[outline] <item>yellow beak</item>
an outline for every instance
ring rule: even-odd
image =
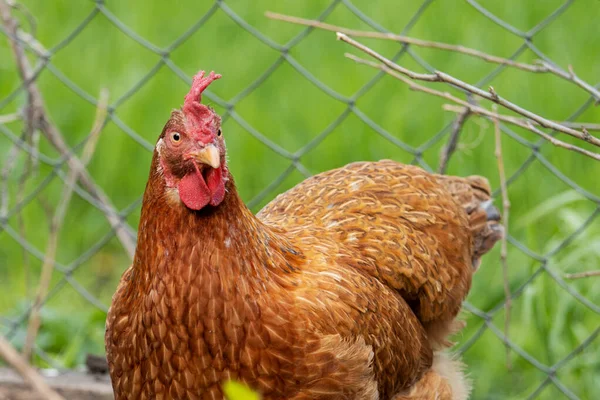
[[[202,163],[210,166],[215,169],[220,167],[220,153],[215,145],[210,144],[205,147],[192,155],[195,160]]]

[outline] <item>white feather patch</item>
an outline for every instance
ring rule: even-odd
[[[434,354],[432,369],[440,375],[446,378],[452,388],[452,400],[468,400],[471,390],[471,383],[464,373],[464,364],[459,360],[455,359],[453,355],[442,351]]]
[[[155,147],[159,155],[161,155],[161,152],[164,146],[164,141],[162,137],[157,143]]]
[[[179,192],[177,187],[165,187],[165,197],[167,201],[167,203],[174,206],[180,204],[181,202],[179,195]]]

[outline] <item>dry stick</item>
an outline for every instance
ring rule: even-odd
[[[514,124],[531,131],[542,137],[554,145],[569,150],[574,151],[600,161],[600,154],[589,151],[562,141],[536,128],[530,121],[518,119],[494,113],[484,108],[474,105],[456,97],[447,92],[443,92],[420,85],[408,79],[392,70],[385,65],[362,59],[351,54],[346,53],[346,57],[351,59],[358,63],[368,65],[372,67],[380,69],[395,78],[407,84],[411,90],[419,91],[449,100],[464,106],[459,108],[458,112],[462,112],[463,108],[467,108],[473,113],[485,115],[491,118],[496,118],[502,121]]]
[[[461,103],[464,107],[461,107],[448,104],[443,105],[442,108],[447,111],[458,113],[462,112],[465,107],[468,108],[472,113],[485,116],[492,119],[496,118],[504,122],[510,123],[528,130],[542,137],[554,145],[563,148],[574,151],[600,161],[600,154],[592,152],[559,140],[552,136],[536,128],[532,121],[522,119],[496,113],[490,111],[482,107],[471,105],[465,102]]]
[[[527,71],[537,73],[551,73],[568,81],[572,82],[588,92],[595,98],[597,102],[600,102],[600,91],[575,75],[573,68],[569,65],[569,73],[565,72],[549,63],[541,60],[538,65],[517,62],[513,60],[492,55],[470,48],[459,45],[453,45],[445,43],[425,40],[388,33],[358,30],[350,29],[313,20],[305,19],[266,11],[265,15],[269,18],[306,26],[309,26],[324,30],[343,33],[349,36],[379,39],[390,40],[426,48],[431,48],[455,52],[471,56],[492,63],[505,65]]]
[[[504,230],[501,241],[501,252],[500,257],[502,266],[505,297],[505,316],[504,333],[507,338],[509,337],[511,302],[511,294],[509,282],[507,259],[507,239],[509,224],[508,226],[509,217],[510,203],[507,190],[505,169],[502,154],[502,150],[500,124],[498,118],[494,118],[495,146],[495,156],[497,159],[502,199],[503,210],[502,215],[502,219]],[[510,347],[507,343],[506,348],[506,360],[508,369],[512,368],[510,357]],[[494,114],[497,114],[496,110],[497,106],[495,104],[493,107]]]
[[[135,242],[106,194],[97,186],[81,161],[71,152],[58,128],[52,124],[46,112],[42,96],[35,82],[30,82],[32,75],[32,69],[17,38],[23,39],[25,35],[18,30],[18,25],[15,19],[11,17],[11,11],[5,0],[0,0],[0,14],[7,31],[15,58],[22,79],[26,84],[27,90],[33,101],[33,105],[39,112],[38,127],[49,141],[66,160],[68,167],[78,173],[78,178],[84,188],[102,205],[101,209],[131,260],[135,250]],[[37,49],[38,52],[45,49]]]
[[[40,316],[41,305],[47,294],[51,279],[54,267],[59,235],[72,195],[74,186],[78,178],[79,171],[71,169],[67,177],[60,201],[56,208],[50,224],[50,232],[41,273],[40,280],[34,303],[29,317],[29,321],[26,338],[23,349],[23,355],[26,359],[30,359],[32,350],[35,342],[41,321]],[[106,118],[108,101],[108,90],[102,89],[100,94],[94,123],[87,141],[82,152],[81,161],[84,166],[89,162],[92,156],[102,128]]]
[[[462,112],[458,114],[453,124],[452,130],[447,144],[444,148],[441,154],[440,159],[438,171],[441,174],[445,174],[449,160],[452,155],[456,149],[457,144],[459,136],[463,126],[467,119],[470,114],[470,110],[468,108],[464,108]]]
[[[561,125],[576,129],[578,128],[584,130],[584,129],[588,131],[600,131],[600,124],[596,123],[579,122],[565,121],[554,121],[557,123]]]
[[[537,122],[543,127],[552,129],[580,139],[600,147],[600,139],[593,136],[586,131],[580,131],[560,125],[523,108],[501,97],[490,87],[489,91],[485,91],[460,80],[442,72],[436,71],[432,74],[427,74],[417,73],[401,66],[386,58],[370,48],[350,38],[347,35],[337,32],[337,38],[351,45],[382,62],[390,69],[407,76],[412,79],[433,82],[443,82],[458,87],[478,96],[498,104],[527,118]]]
[[[25,185],[29,177],[32,170],[34,170],[34,164],[32,161],[33,157],[29,156],[26,162],[25,169],[22,173],[19,179],[15,201],[16,204],[21,204],[25,196]],[[31,284],[30,273],[30,254],[24,247],[21,249],[23,258],[22,267],[24,274],[24,284],[25,286],[27,299],[30,299],[30,288]],[[26,237],[26,225],[24,221],[23,213],[18,213],[16,217],[19,233],[22,237]]]
[[[13,347],[3,336],[0,336],[0,357],[2,358],[20,374],[26,382],[27,382],[39,393],[42,398],[49,400],[64,400],[64,398],[50,388],[41,376],[27,362]]]
[[[589,93],[595,98],[596,101],[595,105],[600,104],[600,91],[596,88],[588,83],[582,80],[575,74],[573,66],[571,65],[568,66],[568,73],[554,66],[550,63],[544,60],[539,63],[544,67],[551,73],[564,79],[565,80],[570,81],[576,84]]]
[[[15,198],[15,204],[21,204],[25,196],[25,189],[27,181],[30,177],[37,170],[39,154],[39,133],[36,122],[39,118],[39,110],[33,106],[33,98],[29,92],[27,96],[26,104],[23,111],[24,121],[24,128],[23,139],[29,146],[33,150],[30,152],[26,152],[25,166],[18,180],[17,191]],[[30,288],[31,284],[30,273],[30,254],[24,247],[21,249],[23,259],[22,266],[27,299],[30,299]],[[27,237],[23,212],[16,215],[19,234],[23,237]]]
[[[12,113],[10,114],[0,115],[0,124],[6,124],[21,119],[22,117],[21,113]]]
[[[573,122],[565,121],[554,121],[564,126],[568,126],[574,128],[579,128],[589,130],[600,130],[600,124],[588,123]],[[529,123],[539,126],[539,124],[533,121],[527,119],[498,114],[503,121],[509,122],[516,125],[523,126]],[[463,112],[464,107],[462,107],[446,104],[442,106],[444,110],[449,111],[456,113],[460,113]],[[472,112],[477,113],[476,110]]]
[[[578,279],[585,278],[589,277],[600,276],[600,270],[595,270],[593,271],[580,272],[578,273],[565,274],[565,277],[569,279]]]
[[[421,47],[438,49],[456,52],[472,56],[493,63],[506,65],[532,72],[544,73],[549,71],[546,66],[529,64],[517,62],[509,59],[495,56],[470,48],[459,45],[453,45],[445,43],[425,40],[389,33],[368,31],[356,30],[325,23],[315,20],[305,19],[266,11],[265,15],[269,18],[283,21],[305,26],[309,26],[350,36],[378,39],[390,40]]]

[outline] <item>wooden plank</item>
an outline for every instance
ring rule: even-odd
[[[78,400],[114,400],[111,384],[108,375],[92,375],[86,372],[70,371],[60,372],[53,370],[41,370],[40,373],[49,385],[67,399]],[[11,369],[7,368],[0,368],[0,400],[44,400],[24,382],[20,376]]]

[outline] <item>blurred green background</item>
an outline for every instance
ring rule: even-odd
[[[71,147],[80,144],[89,135],[96,107],[81,94],[97,98],[101,88],[108,88],[114,112],[102,132],[88,171],[120,211],[134,205],[126,220],[135,230],[139,219],[139,203],[147,178],[152,146],[173,108],[179,107],[189,86],[181,77],[190,77],[201,68],[223,74],[205,99],[224,115],[230,168],[243,198],[257,211],[277,194],[303,180],[306,172],[315,173],[358,160],[389,158],[435,170],[455,116],[442,110],[443,100],[408,90],[406,85],[386,75],[373,80],[378,72],[344,58],[344,52],[356,52],[330,32],[316,31],[265,18],[267,10],[313,19],[325,13],[325,22],[360,29],[381,28],[419,38],[459,44],[510,58],[527,41],[484,15],[473,1],[318,1],[302,2],[177,0],[172,2],[116,1],[27,0],[13,13],[46,49],[54,50],[49,64],[36,79],[52,119]],[[597,217],[600,192],[600,163],[544,143],[534,155],[531,146],[538,138],[527,131],[511,128],[502,138],[511,200],[508,264],[513,300],[509,338],[522,354],[511,351],[512,368],[507,368],[505,344],[501,340],[504,321],[503,308],[484,319],[470,312],[463,313],[468,327],[456,338],[474,386],[473,399],[573,398],[600,399],[600,346],[596,336],[600,327],[600,277],[566,281],[563,274],[596,269],[600,267],[600,228]],[[77,266],[69,275],[54,271],[50,297],[43,309],[36,361],[40,366],[78,367],[84,362],[86,353],[103,353],[104,315],[120,276],[130,261],[115,237],[95,247],[111,230],[102,212],[74,194],[61,232],[56,260],[64,266]],[[3,174],[2,191],[7,219],[0,217],[0,331],[21,347],[27,329],[21,318],[32,302],[48,237],[49,217],[59,200],[64,182],[52,174],[54,168],[40,161],[28,173],[26,152],[18,151],[15,168]],[[600,30],[597,18],[598,1],[484,1],[477,3],[519,31],[530,32],[533,46],[564,69],[571,64],[581,78],[594,85],[600,76]],[[549,119],[600,122],[600,112],[583,89],[554,76],[501,68],[462,54],[412,47],[397,59],[401,65],[423,73],[426,64],[473,84],[494,73],[484,86],[492,85],[500,95]],[[492,123],[475,116],[466,122],[447,173],[461,175],[480,174],[488,177],[495,189],[499,184]],[[467,301],[478,310],[491,311],[505,300],[498,245],[484,260]],[[27,103],[24,91],[3,101],[22,85],[6,35],[0,35],[0,116],[15,113]],[[21,120],[0,124],[0,162],[5,170],[15,138],[24,132]],[[390,41],[360,40],[392,58],[403,46]],[[549,367],[562,362],[549,384],[536,391],[549,376],[530,361]],[[42,136],[39,142],[40,152],[57,161],[59,154]],[[288,157],[316,139],[312,148],[300,157],[300,172]],[[525,47],[516,60],[532,63],[541,56]],[[303,32],[307,34],[282,53],[281,47]],[[97,306],[81,295],[80,285],[98,302]],[[284,155],[264,144],[265,139],[285,151]],[[354,109],[344,100],[357,95]],[[28,51],[28,56],[34,65],[40,58]],[[565,363],[560,361],[579,348]],[[439,90],[453,90],[434,83]],[[25,198],[24,206],[14,209]]]

